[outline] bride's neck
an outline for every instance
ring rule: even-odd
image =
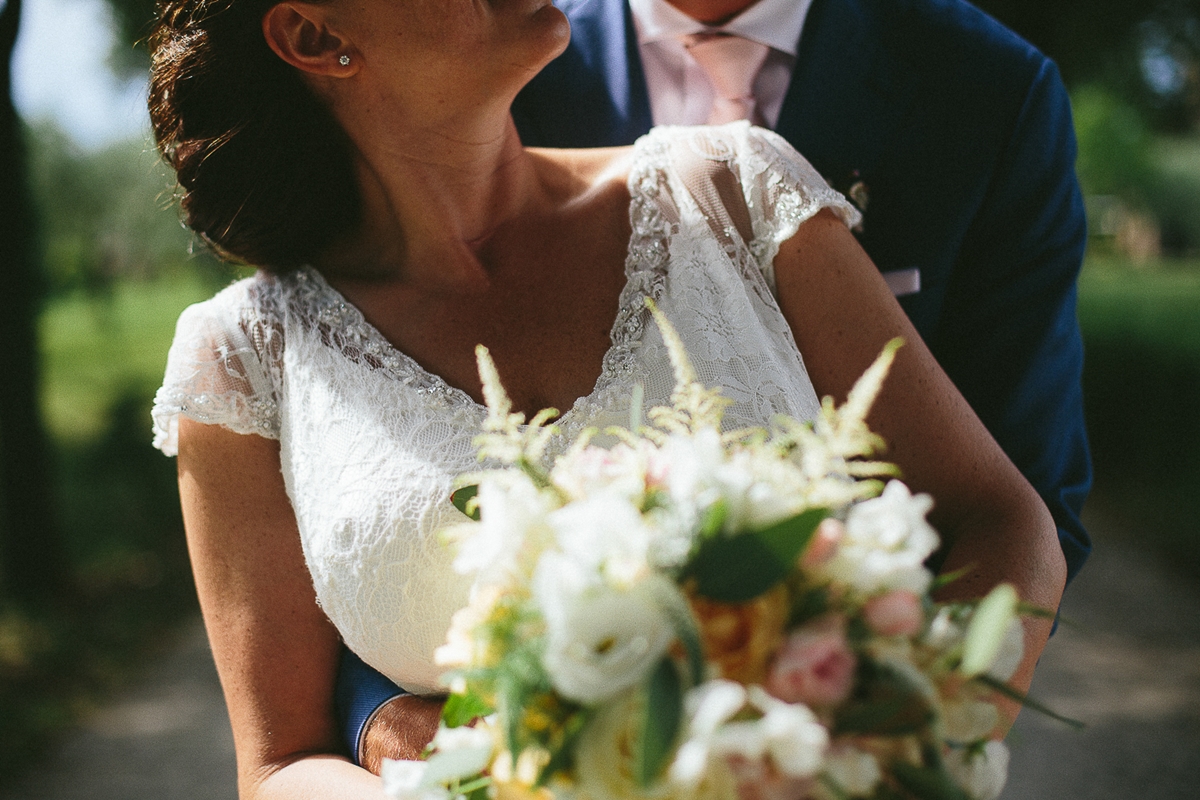
[[[425,132],[357,142],[359,155],[359,182],[363,203],[362,226],[350,238],[328,249],[320,265],[327,273],[350,280],[367,279],[396,281],[447,291],[472,291],[487,288],[487,266],[478,255],[498,228],[540,202],[543,194],[535,167],[522,146],[510,117],[500,125],[474,130],[469,138]]]

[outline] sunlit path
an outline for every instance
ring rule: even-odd
[[[1194,800],[1200,786],[1200,587],[1164,571],[1160,561],[1130,546],[1131,536],[1114,537],[1096,517],[1086,519],[1098,545],[1094,555],[1066,596],[1063,613],[1074,624],[1061,627],[1043,655],[1032,693],[1057,711],[1086,722],[1089,728],[1078,733],[1035,713],[1023,712],[1010,739],[1013,760],[1004,800],[1068,799],[1073,800]]]

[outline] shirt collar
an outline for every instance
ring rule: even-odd
[[[676,38],[683,35],[712,30],[721,30],[761,43],[792,56],[796,55],[801,31],[812,0],[760,0],[723,26],[712,28],[691,18],[665,0],[629,0],[637,31],[639,44]]]

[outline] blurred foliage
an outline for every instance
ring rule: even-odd
[[[27,131],[34,201],[40,213],[45,269],[51,289],[39,321],[43,377],[41,403],[52,437],[55,511],[60,518],[74,595],[58,604],[29,604],[0,595],[0,784],[45,753],[51,737],[115,689],[175,621],[196,608],[180,519],[174,464],[151,447],[149,412],[153,392],[161,380],[176,317],[186,305],[209,296],[235,274],[207,256],[189,256],[189,240],[168,200],[166,173],[142,142],[128,142],[93,153],[81,152],[53,127],[42,123]]]
[[[1084,385],[1086,409],[1096,471],[1096,495],[1116,528],[1137,534],[1139,542],[1169,556],[1173,566],[1192,576],[1200,576],[1200,536],[1196,520],[1200,518],[1200,451],[1194,444],[1200,440],[1200,261],[1175,261],[1137,268],[1118,259],[1091,257],[1080,278],[1079,315],[1086,346]]]
[[[121,76],[130,76],[146,71],[149,66],[149,57],[145,42],[152,29],[155,18],[156,0],[107,0],[111,10],[116,37],[109,61],[115,73]]]
[[[1200,122],[1200,0],[1054,0],[973,0],[980,7],[1022,35],[1057,62],[1069,87],[1099,83],[1136,107],[1155,130],[1179,132],[1193,131]]]
[[[84,152],[50,121],[36,122],[27,134],[30,186],[42,224],[45,275],[52,295],[64,295],[80,289],[92,294],[107,293],[116,279],[149,277],[162,265],[178,262],[191,250],[192,235],[181,224],[173,203],[174,180],[150,143],[137,140],[116,143],[96,152]],[[197,258],[212,261],[203,247],[196,247]]]
[[[1157,180],[1156,169],[1151,150],[1152,142],[1148,127],[1139,111],[1099,84],[1088,84],[1072,92],[1071,98],[1079,150],[1077,170],[1085,195],[1114,195],[1142,205],[1147,201]]]

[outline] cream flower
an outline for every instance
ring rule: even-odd
[[[558,546],[564,555],[577,563],[582,570],[598,572],[618,585],[629,585],[648,570],[647,557],[652,534],[645,524],[639,509],[626,497],[614,491],[604,491],[555,510],[548,515],[547,521],[554,530]]]
[[[1004,743],[997,741],[988,741],[981,751],[968,750],[954,751],[946,758],[947,770],[958,785],[963,789],[975,800],[996,800],[1003,790],[1007,777],[1009,761],[1009,751]]]
[[[633,755],[636,751],[641,717],[641,704],[637,691],[630,691],[599,707],[596,714],[581,733],[575,753],[575,768],[581,795],[589,800],[630,800],[637,797],[646,800],[664,800],[671,795],[671,787],[664,782],[648,789],[641,787],[635,776]]]
[[[946,738],[953,742],[966,744],[985,738],[993,731],[999,722],[999,713],[993,704],[966,697],[958,697],[942,700],[941,719]]]
[[[936,531],[926,521],[925,516],[932,506],[932,499],[925,494],[912,495],[903,483],[894,480],[889,482],[880,496],[860,503],[851,508],[846,518],[846,531],[833,558],[819,568],[819,572],[835,582],[846,584],[865,595],[892,589],[905,590],[920,594],[925,592],[933,578],[922,562],[937,548],[939,541]]]
[[[694,784],[710,773],[714,759],[734,763],[765,764],[768,759],[775,772],[789,778],[805,778],[815,775],[820,769],[829,740],[828,732],[806,706],[779,701],[757,686],[746,688],[735,682],[720,679],[710,681],[692,690],[685,701],[689,718],[688,738],[679,749],[670,770],[672,780],[684,785]],[[733,720],[747,703],[762,715],[754,720]]]
[[[427,782],[428,762],[422,761],[384,759],[380,773],[384,794],[396,800],[448,800],[451,796],[449,791],[436,783]]]
[[[655,598],[657,587],[637,587],[621,590],[602,585],[575,592],[571,575],[555,574],[540,564],[536,598],[547,621],[547,642],[542,662],[556,690],[565,697],[586,704],[598,703],[638,684],[661,658],[676,636],[671,619]],[[664,578],[653,576],[646,581],[667,582]]]
[[[460,574],[476,574],[476,586],[509,582],[516,576],[524,575],[532,565],[523,562],[530,556],[529,550],[538,551],[543,540],[548,539],[547,516],[552,508],[551,498],[541,491],[522,473],[511,472],[485,479],[479,485],[478,501],[483,512],[481,522],[456,527],[451,533],[457,544],[457,555],[453,565]]]
[[[866,797],[871,795],[882,778],[882,772],[877,758],[872,754],[859,749],[849,744],[838,744],[826,755],[823,774],[836,784],[845,797]]]
[[[1013,618],[1009,622],[994,661],[987,671],[988,676],[1005,683],[1012,677],[1024,656],[1024,628],[1019,618]]]
[[[489,765],[493,752],[493,735],[484,728],[452,728],[440,727],[432,742],[435,752],[429,759],[422,761],[384,759],[381,771],[384,793],[397,800],[449,800],[451,794],[447,787],[455,782],[476,777]]]

